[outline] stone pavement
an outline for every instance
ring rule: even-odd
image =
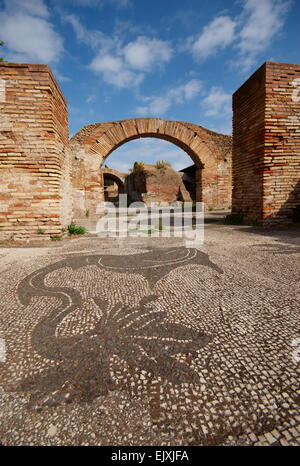
[[[300,298],[299,275],[300,238],[298,228],[287,231],[268,231],[254,228],[208,223],[205,230],[205,242],[201,250],[186,249],[179,238],[136,238],[108,239],[85,237],[19,248],[0,248],[0,400],[0,442],[4,445],[298,445],[300,437],[299,416],[299,362],[300,358],[299,311]]]

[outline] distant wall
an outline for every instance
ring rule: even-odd
[[[190,202],[192,200],[182,180],[182,176],[171,167],[167,167],[158,169],[155,165],[144,164],[144,168],[140,172],[134,171],[127,177],[126,184],[126,188],[130,202],[141,201],[148,205],[155,202],[162,202],[171,203],[178,200]]]
[[[45,232],[46,237],[62,234],[62,228],[67,226],[72,216],[72,203],[70,173],[70,159],[67,103],[48,66],[40,65],[0,63],[0,230],[0,239],[7,239],[13,236],[16,240],[34,237],[39,229]]]

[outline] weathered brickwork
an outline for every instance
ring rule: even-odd
[[[140,172],[135,170],[126,178],[126,190],[130,202],[141,201],[150,206],[151,203],[158,202],[172,203],[178,200],[187,202],[191,202],[192,200],[189,193],[186,189],[182,180],[182,176],[172,168],[167,166],[165,167],[157,168],[156,165],[143,164],[143,168]]]
[[[300,65],[267,62],[248,79],[248,80],[233,96],[233,212],[242,214],[247,222],[257,222],[266,225],[278,223],[290,223],[294,219],[296,206],[300,204],[300,127]]]
[[[60,235],[72,218],[92,218],[96,220],[103,215],[104,187],[100,170],[104,161],[116,148],[133,139],[144,137],[156,137],[173,143],[188,153],[196,166],[196,200],[204,202],[206,208],[228,208],[231,204],[231,167],[233,167],[233,213],[242,213],[246,222],[256,222],[264,224],[293,222],[300,204],[300,65],[267,62],[249,78],[246,82],[233,96],[233,160],[231,156],[231,137],[212,132],[194,124],[177,121],[167,121],[157,118],[141,118],[88,125],[76,134],[69,145],[67,103],[48,66],[0,62],[0,239],[18,239],[39,238]]]
[[[199,126],[180,121],[167,121],[157,118],[139,118],[126,120],[88,125],[71,138],[72,155],[76,166],[73,172],[81,176],[84,170],[85,188],[81,188],[81,196],[84,196],[84,208],[95,217],[103,215],[103,211],[100,206],[104,199],[103,183],[99,174],[100,168],[108,156],[118,147],[131,140],[143,137],[153,137],[163,139],[173,143],[188,153],[196,165],[201,171],[201,184],[198,184],[197,200],[204,202],[206,208],[228,208],[231,204],[231,137],[213,132]],[[78,191],[77,183],[74,179],[73,184],[74,189]],[[77,160],[81,160],[81,164]]]
[[[0,239],[7,239],[11,237],[18,239],[31,238],[44,231],[44,237],[62,235],[62,228],[68,224],[72,215],[72,205],[70,175],[70,159],[67,104],[48,66],[22,64],[0,63],[0,81],[1,85],[0,106]]]
[[[110,202],[117,204],[119,203],[119,195],[125,193],[125,185],[128,174],[126,173],[121,173],[116,170],[109,168],[105,167],[100,170],[100,176],[102,176],[102,180],[104,188],[104,197],[105,201]],[[113,182],[113,185],[106,186],[105,182],[108,181]]]
[[[125,181],[128,175],[128,173],[122,173],[116,170],[106,167],[105,168],[101,168],[100,173],[102,177],[106,177],[106,178],[115,182],[118,186],[120,193],[124,193],[125,191]]]

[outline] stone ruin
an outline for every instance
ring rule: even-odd
[[[195,198],[192,199],[184,184],[182,175],[169,166],[160,166],[135,162],[134,166],[130,173],[120,173],[115,170],[107,168],[101,169],[101,173],[103,177],[104,193],[104,200],[118,205],[118,195],[123,193],[127,194],[127,200],[128,204],[135,202],[142,202],[149,207],[153,203],[170,204],[177,201],[186,202],[192,202]]]
[[[233,94],[233,138],[213,132],[194,124],[177,121],[166,121],[159,118],[142,118],[87,125],[69,140],[67,103],[48,65],[22,64],[1,62],[0,69],[0,240],[35,238],[38,230],[43,231],[45,238],[62,234],[72,219],[83,219],[88,215],[95,220],[103,215],[104,189],[101,169],[106,158],[119,146],[131,140],[142,137],[156,137],[172,142],[189,154],[194,164],[195,196],[197,201],[203,201],[206,208],[228,208],[232,203],[232,213],[241,215],[246,222],[253,222],[264,225],[289,224],[295,220],[300,204],[300,65],[266,62]]]
[[[197,168],[196,173],[196,201],[203,201],[207,209],[211,207],[218,208],[228,208],[231,204],[231,192],[232,188],[231,173],[231,155],[232,137],[225,135],[219,134],[198,126],[184,122],[167,121],[156,118],[139,118],[126,120],[88,125],[73,136],[70,141],[73,161],[72,179],[74,195],[77,207],[81,205],[81,215],[75,215],[76,222],[90,226],[91,222],[86,220],[84,212],[87,208],[95,222],[103,213],[105,208],[100,205],[104,203],[105,195],[101,168],[109,155],[118,147],[131,140],[143,137],[153,137],[163,139],[173,143],[187,152],[194,162]],[[140,193],[152,192],[151,181],[154,177],[147,176],[148,182],[148,188],[140,186]],[[131,177],[129,190],[134,191],[133,181],[134,177]],[[146,165],[147,171],[151,166]],[[147,195],[144,199],[148,202]],[[180,182],[178,175],[178,187]]]
[[[191,202],[192,199],[182,180],[182,176],[170,166],[158,166],[144,163],[141,170],[135,170],[136,165],[135,163],[132,173],[128,176],[126,185],[129,198],[131,202],[138,201],[144,202],[147,205],[151,205],[151,203],[163,203],[168,204],[180,201]]]

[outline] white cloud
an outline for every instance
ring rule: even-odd
[[[204,27],[202,33],[196,38],[190,40],[190,49],[194,57],[198,60],[204,60],[210,56],[216,53],[219,49],[223,49],[234,41],[235,35],[235,31],[236,23],[228,16],[219,16],[210,23]]]
[[[189,81],[184,85],[182,85],[170,90],[169,94],[176,102],[177,103],[183,103],[184,100],[191,100],[198,94],[200,90],[202,85],[200,81],[196,79],[193,79]]]
[[[89,30],[82,24],[76,15],[71,14],[62,16],[62,20],[71,24],[75,32],[78,41],[98,50],[97,54],[92,61],[89,66],[91,70],[101,75],[104,81],[110,84],[120,88],[134,87],[140,84],[144,78],[144,73],[150,72],[155,68],[171,60],[173,52],[168,42],[157,39],[140,36],[134,41],[124,44],[120,37],[120,31],[117,31],[111,38],[98,30]]]
[[[76,37],[78,41],[83,43],[93,48],[97,48],[105,39],[104,35],[101,31],[93,30],[87,30],[80,22],[77,16],[73,14],[68,15],[63,15],[62,20],[71,24],[75,32]]]
[[[185,84],[170,89],[166,92],[164,96],[159,96],[147,97],[142,100],[150,102],[146,105],[137,107],[136,110],[137,113],[144,116],[151,115],[164,115],[171,107],[175,103],[179,104],[184,102],[190,100],[194,99],[199,92],[201,88],[201,82],[196,79],[192,79]]]
[[[55,32],[52,24],[46,19],[49,15],[47,8],[42,0],[31,0],[24,2],[20,0],[11,0],[5,3],[6,9],[0,13],[1,36],[4,41],[7,51],[4,57],[12,61],[50,63],[58,61],[63,51],[63,42],[61,36]]]
[[[255,63],[257,55],[263,51],[269,46],[271,41],[280,31],[284,23],[287,12],[291,4],[291,0],[246,0],[244,3],[244,10],[241,19],[244,23],[239,34],[239,41],[238,46],[240,53],[244,60],[244,66],[247,70],[251,65]]]
[[[204,109],[205,116],[210,116],[214,117],[219,116],[228,116],[231,112],[232,106],[231,101],[232,103],[232,98],[231,94],[227,93],[220,87],[214,86],[210,91],[210,92],[206,98],[204,98],[201,104]]]
[[[123,63],[121,59],[118,57],[113,56],[109,54],[105,54],[107,55],[101,55],[94,59],[92,67],[94,70],[102,72],[114,73],[118,73],[117,74],[121,72],[123,67]]]
[[[136,108],[136,112],[140,115],[146,116],[149,115],[164,115],[171,106],[172,105],[172,101],[170,98],[166,97],[154,97],[150,103],[148,105],[144,106],[140,106]]]
[[[144,70],[150,70],[154,65],[159,64],[170,61],[173,52],[168,43],[157,39],[150,39],[146,37],[140,36],[133,42],[131,42],[124,47],[123,52],[126,63],[134,69]]]
[[[97,6],[102,7],[106,4],[110,4],[115,6],[118,8],[125,8],[130,6],[131,4],[131,0],[72,0],[72,2],[85,7],[90,7]]]
[[[131,5],[131,0],[107,0],[111,3],[120,8],[125,8]]]
[[[106,82],[120,88],[133,87],[138,86],[143,80],[146,73],[150,72],[156,67],[170,60],[172,55],[172,51],[167,42],[162,41],[145,37],[138,37],[135,42],[131,42],[124,46],[117,37],[114,39],[102,38],[100,50],[89,66],[93,71],[99,73]]]
[[[124,62],[120,57],[110,54],[104,54],[104,55],[100,52],[93,60],[90,65],[90,69],[102,75],[103,80],[110,84],[114,85],[119,88],[134,87],[140,84],[145,76],[141,73],[136,73],[132,71],[128,68]]]
[[[4,4],[7,12],[10,13],[16,13],[21,12],[29,14],[32,16],[36,16],[46,18],[50,15],[47,7],[43,1],[44,0],[5,0]]]
[[[200,34],[196,37],[190,37],[180,49],[184,51],[188,50],[197,61],[203,61],[228,46],[232,45],[239,50],[239,58],[235,61],[247,71],[256,62],[258,55],[266,50],[269,46],[272,40],[276,37],[283,27],[287,13],[293,1],[294,0],[240,0],[242,11],[240,15],[235,17],[231,17],[227,14],[218,16],[205,26]]]
[[[8,54],[12,60],[28,62],[42,62],[49,63],[58,61],[63,51],[63,43],[61,38],[54,30],[52,25],[43,19],[18,13],[18,14],[11,16],[4,13],[0,13],[1,33],[5,41],[5,45],[9,52]]]

